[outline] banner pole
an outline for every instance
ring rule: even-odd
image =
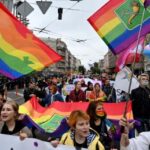
[[[131,76],[129,84],[128,92],[127,95],[128,93],[128,98],[126,102],[124,113],[124,117],[126,118],[127,109],[129,100],[129,96],[131,88],[132,83],[132,79],[134,74],[135,65],[136,59],[138,48],[139,43],[142,29],[143,22],[145,13],[145,7],[142,14],[142,15],[140,27],[138,35],[136,47],[136,51],[134,55],[133,64],[131,70]]]

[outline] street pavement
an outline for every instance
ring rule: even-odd
[[[12,90],[7,92],[7,100],[14,100],[20,105],[24,103],[23,93],[23,89],[18,89],[17,93],[16,90]]]

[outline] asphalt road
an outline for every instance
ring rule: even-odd
[[[23,89],[18,89],[17,93],[16,90],[12,90],[7,92],[7,100],[14,100],[20,105],[24,103],[23,93]]]

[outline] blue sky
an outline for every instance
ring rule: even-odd
[[[68,48],[71,52],[74,55],[81,60],[82,64],[87,68],[88,68],[88,64],[90,64],[102,58],[103,58],[104,54],[106,54],[108,50],[107,46],[101,39],[97,34],[90,24],[88,23],[87,19],[97,10],[105,4],[108,0],[83,0],[76,4],[75,5],[76,1],[64,0],[51,0],[52,4],[48,11],[47,11],[45,15],[43,15],[39,8],[36,4],[36,0],[25,0],[27,1],[34,7],[34,11],[27,17],[30,21],[29,29],[41,28],[46,27],[46,30],[51,31],[47,33],[49,34],[37,33],[39,32],[34,32],[38,37],[43,36],[45,37],[60,38],[65,42],[67,43]],[[71,10],[65,9],[63,11],[63,18],[64,19],[60,20],[57,19],[58,15],[57,10],[60,7],[65,8],[69,8],[71,7],[75,10]],[[87,40],[84,42],[75,42],[79,39],[83,40]]]

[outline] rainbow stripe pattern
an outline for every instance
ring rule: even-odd
[[[124,51],[119,54],[117,59],[116,64],[117,69],[119,69],[119,70],[123,68],[126,64],[131,63],[134,61],[133,57],[134,58],[135,57],[135,62],[139,62],[141,59],[141,53],[144,47],[144,42],[145,38],[143,37],[141,37],[141,39],[139,41],[137,53],[136,52],[137,45],[137,41],[133,43],[129,46],[127,50]]]
[[[88,102],[77,102],[71,103],[61,102],[57,102],[51,103],[53,104],[46,108],[45,108],[40,105],[35,97],[34,97],[22,105],[20,106],[19,111],[22,114],[26,114],[36,123],[43,129],[47,132],[50,133],[54,132],[58,129],[61,124],[61,122],[65,116],[66,117],[69,116],[72,111],[75,110],[79,109],[85,111],[86,111],[87,108],[89,104]],[[104,103],[104,107],[106,112],[107,112],[107,118],[112,120],[116,120],[117,121],[121,119],[123,115],[125,107],[125,102],[121,102],[123,103]],[[130,120],[134,119],[133,118],[132,109],[131,105],[133,104],[130,102],[128,103],[127,114],[127,118]]]
[[[133,1],[129,0],[109,0],[109,2],[107,3],[95,13],[88,19],[89,22],[104,41],[108,46],[111,51],[115,54],[118,54],[123,51],[127,49],[129,45],[136,41],[137,39],[141,23],[142,17],[144,10],[145,9],[142,1],[140,0],[135,0],[138,5],[139,6],[135,9],[133,5]],[[144,19],[142,23],[142,27],[141,36],[143,36],[150,32],[150,11],[148,7],[145,11]],[[136,11],[137,13],[134,12]]]
[[[57,53],[32,34],[33,33],[29,30],[19,21],[4,7],[2,3],[0,3],[0,55],[0,73],[12,79],[18,78],[31,72],[35,71],[39,71],[43,69],[43,68],[52,64],[60,60],[62,58]]]

